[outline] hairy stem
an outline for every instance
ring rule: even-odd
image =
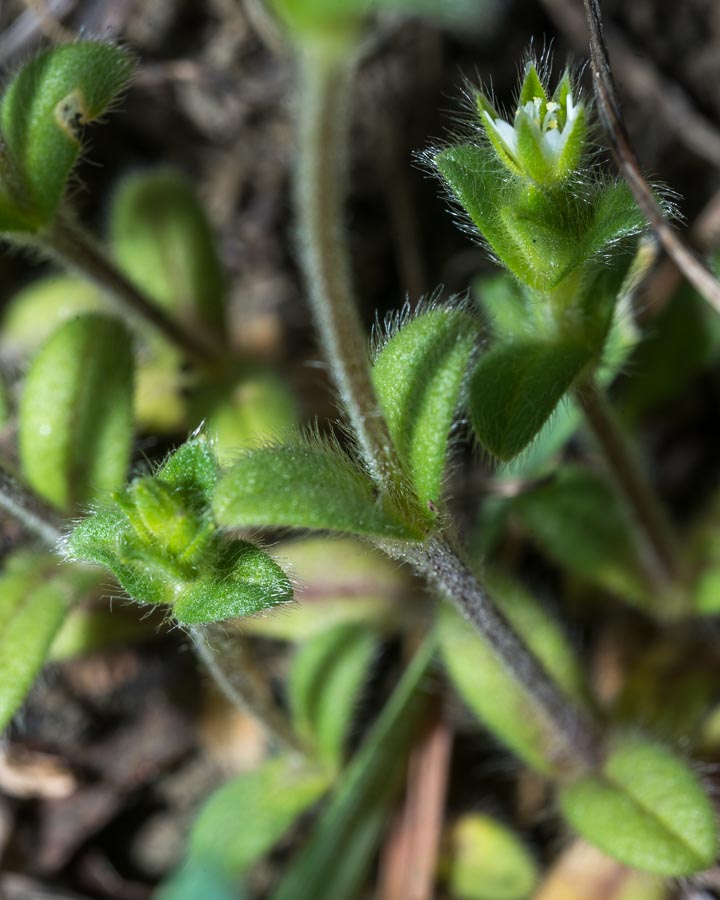
[[[348,90],[354,67],[346,54],[322,46],[304,50],[300,60],[299,135],[299,159],[296,177],[296,197],[303,268],[317,331],[350,424],[357,438],[364,461],[379,486],[392,489],[397,487],[401,470],[387,427],[379,408],[371,378],[368,353],[368,339],[360,319],[353,294],[344,208],[347,181],[346,152],[349,111],[352,105]]]
[[[596,770],[602,759],[603,747],[599,729],[588,713],[575,704],[558,686],[491,599],[456,549],[442,536],[408,549],[405,558],[438,592],[452,602],[483,636],[499,660],[520,685],[551,728],[557,744],[549,751],[553,754],[553,762],[572,771]]]
[[[185,356],[195,363],[202,365],[218,361],[226,353],[223,349],[204,334],[186,327],[150,299],[123,273],[84,229],[69,216],[60,214],[51,229],[43,234],[39,242],[40,248],[106,291],[123,310],[147,323],[159,332]]]
[[[0,466],[0,508],[6,511],[22,525],[26,530],[34,535],[51,548],[56,548],[63,536],[61,522],[52,510],[30,491],[19,483],[4,467]]]
[[[221,623],[190,627],[190,633],[196,652],[226,698],[242,711],[250,714],[262,725],[271,741],[281,748],[305,755],[304,751],[289,722],[274,702],[267,685],[267,680],[258,670],[245,640],[241,635],[232,633]]]
[[[604,394],[594,381],[589,380],[576,389],[576,395],[584,414],[587,423],[595,439],[618,490],[640,528],[652,557],[653,567],[651,574],[657,587],[665,588],[680,581],[682,570],[677,542],[670,521],[656,496],[643,468]]]

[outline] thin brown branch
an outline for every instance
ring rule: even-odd
[[[715,309],[720,313],[720,284],[707,267],[697,258],[667,219],[653,192],[642,174],[638,159],[626,129],[620,110],[605,41],[599,0],[584,0],[590,34],[590,45],[594,87],[600,113],[618,166],[642,211],[666,252],[670,255],[688,280]]]

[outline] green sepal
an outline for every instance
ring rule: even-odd
[[[376,648],[376,638],[368,628],[355,624],[340,624],[327,629],[300,645],[294,656],[288,683],[289,700],[297,733],[314,752],[319,760],[331,770],[339,770],[345,743],[359,694],[365,682]]]
[[[443,180],[496,256],[522,281],[528,270],[527,262],[521,248],[508,232],[499,210],[507,201],[507,172],[490,147],[466,143],[444,149],[434,156],[434,163]]]
[[[478,324],[469,314],[459,309],[440,307],[422,313],[401,326],[387,341],[376,356],[372,372],[373,381],[381,407],[402,462],[407,466],[416,494],[425,506],[440,503],[450,434],[466,370],[479,334]]]
[[[7,559],[0,580],[0,732],[4,729],[25,698],[48,656],[52,642],[73,602],[98,589],[98,573],[74,567],[61,567],[56,557],[49,554],[21,551]]]
[[[390,501],[377,496],[371,479],[335,445],[318,439],[304,439],[290,444],[273,446],[247,451],[222,477],[215,492],[213,503],[215,518],[219,525],[231,527],[288,527],[354,533],[401,540],[421,540],[424,535],[417,527],[406,521]]]
[[[572,82],[569,70],[565,69],[561,78],[556,87],[551,100],[559,105],[557,116],[558,126],[563,129],[567,120],[567,98],[572,94],[573,88]]]
[[[689,766],[664,747],[638,737],[628,737],[618,741],[605,762],[601,774],[588,776],[560,789],[559,797],[560,809],[570,825],[584,838],[612,857],[631,867],[669,877],[680,877],[704,870],[713,864],[718,847],[715,817],[710,801]]]
[[[516,834],[496,819],[484,814],[470,813],[462,816],[454,823],[447,840],[446,858],[440,864],[452,896],[458,900],[526,900],[533,892],[538,880],[538,867],[528,850]]]
[[[110,240],[113,251],[124,271],[136,285],[161,306],[190,325],[200,326],[222,337],[225,330],[225,282],[211,230],[203,209],[187,179],[180,173],[169,168],[130,175],[120,184],[113,198],[109,220]]]
[[[132,401],[134,361],[130,334],[119,320],[96,314],[87,314],[66,322],[50,338],[35,357],[25,379],[19,409],[19,451],[22,470],[30,485],[44,498],[63,511],[72,511],[103,496],[125,481],[133,437]]]
[[[278,841],[300,815],[317,801],[328,788],[329,774],[321,769],[311,767],[294,757],[279,755],[262,763],[258,768],[242,774],[225,784],[212,794],[200,811],[193,825],[189,842],[188,863],[207,866],[226,876],[237,877],[243,874]]]
[[[435,654],[436,642],[433,635],[424,640],[361,746],[336,782],[332,793],[307,842],[290,862],[279,885],[270,900],[355,900],[366,884],[367,874],[389,820],[395,800],[400,789],[409,753],[418,734],[427,702],[426,680]]]
[[[592,361],[594,355],[588,347],[564,341],[523,339],[494,346],[482,356],[472,376],[470,384],[470,408],[472,425],[479,442],[494,455],[504,461],[508,461],[524,450],[538,433],[576,379]]]
[[[447,672],[463,699],[494,736],[537,771],[549,775],[558,774],[553,757],[555,739],[552,726],[537,708],[524,689],[498,659],[486,640],[449,604],[442,604],[439,616],[440,649]],[[495,577],[491,592],[494,602],[562,690],[579,703],[584,703],[586,691],[582,670],[567,640],[559,627],[538,602],[524,589],[508,579]]]
[[[576,171],[580,163],[587,141],[587,114],[584,106],[577,111],[570,131],[565,140],[565,145],[555,164],[555,173],[558,180],[564,179]],[[562,115],[565,120],[567,117],[567,110],[563,106]],[[561,114],[559,110],[558,121]]]
[[[530,117],[522,112],[516,119],[515,128],[517,135],[518,147],[517,151],[518,159],[525,174],[540,184],[557,182],[557,177],[555,164],[547,158],[542,151],[541,136],[538,128]]]
[[[476,94],[476,103],[479,121],[484,134],[494,150],[499,161],[515,175],[522,176],[523,172],[515,156],[510,151],[492,124],[501,117],[487,96],[479,90]]]
[[[527,102],[532,102],[536,99],[540,99],[544,108],[548,98],[534,62],[527,63],[518,101],[518,106],[524,106]]]
[[[101,116],[126,87],[133,70],[132,56],[125,50],[111,44],[93,41],[78,41],[52,48],[40,53],[24,65],[5,90],[0,107],[0,128],[5,143],[6,155],[0,177],[26,225],[16,230],[38,230],[52,221],[62,198],[72,169],[82,149],[81,128]]]
[[[221,540],[217,541],[216,551],[204,568],[210,570],[180,592],[173,604],[173,617],[182,624],[204,624],[252,614],[276,605],[289,602],[293,599],[292,584],[280,566],[266,553],[250,543],[240,540]]]

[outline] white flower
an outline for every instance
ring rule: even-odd
[[[584,111],[584,104],[580,101],[574,103],[571,91],[566,95],[564,123],[560,124],[561,106],[553,101],[546,102],[539,96],[518,107],[513,125],[501,118],[495,118],[486,110],[482,111],[484,118],[499,139],[503,147],[520,169],[526,168],[522,159],[519,144],[519,136],[520,128],[528,124],[534,137],[534,142],[541,152],[543,158],[550,168],[555,168],[561,160],[569,139],[579,118]]]

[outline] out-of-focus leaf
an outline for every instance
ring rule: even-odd
[[[266,761],[258,768],[237,777],[220,788],[208,799],[193,824],[188,851],[190,861],[214,868],[226,876],[241,876],[253,863],[270,850],[304,811],[318,800],[328,787],[329,775],[323,770],[311,768],[297,758],[281,755]]]
[[[448,604],[442,604],[439,628],[441,653],[450,678],[467,704],[493,734],[532,767],[543,773],[552,774],[555,738],[549,723],[541,715],[520,684],[498,659],[486,640]],[[493,599],[519,635],[562,689],[577,702],[584,702],[585,690],[582,670],[567,640],[558,626],[538,602],[525,590],[509,580],[496,578],[492,588]]]
[[[241,451],[286,438],[296,431],[299,421],[297,404],[288,385],[270,369],[244,367],[234,378],[230,378],[219,384],[213,383],[202,385],[194,392],[191,402],[191,412],[195,425],[204,420],[206,431],[212,436],[215,453],[221,465],[230,465],[238,456]]]
[[[271,900],[354,900],[363,886],[367,872],[401,782],[402,775],[423,711],[423,683],[434,656],[435,640],[430,636],[419,649],[372,729],[340,778],[308,842],[291,862]]]
[[[35,358],[25,380],[19,411],[19,449],[23,473],[32,487],[60,510],[71,511],[98,499],[125,481],[133,438],[132,404],[134,363],[130,336],[123,324],[115,319],[97,314],[87,314],[63,323],[43,346]]]
[[[123,269],[136,284],[159,304],[187,322],[222,335],[225,327],[224,280],[210,227],[203,210],[189,182],[181,173],[167,169],[132,174],[122,182],[115,193],[110,214],[110,232],[112,247]]]
[[[455,822],[448,836],[446,855],[443,868],[453,900],[525,900],[531,895],[538,878],[537,866],[530,853],[516,834],[497,820],[487,815],[472,813],[463,816]]]
[[[0,107],[0,123],[6,157],[0,161],[0,184],[14,201],[27,224],[14,230],[35,231],[52,220],[63,196],[70,173],[81,151],[82,127],[102,115],[128,83],[133,67],[131,55],[122,48],[98,41],[74,41],[48,49],[38,54],[23,66],[5,90]]]
[[[344,746],[359,694],[366,679],[376,646],[376,640],[371,631],[359,625],[341,624],[320,633],[300,646],[295,654],[288,683],[289,697],[296,731],[315,752],[318,758],[332,770],[339,768],[343,756]]]
[[[264,615],[256,615],[243,622],[244,631],[272,638],[293,641],[305,641],[324,631],[342,624],[364,625],[380,632],[410,626],[415,619],[427,615],[426,606],[410,587],[409,573],[365,543],[350,538],[328,537],[311,537],[282,543],[275,550],[276,557],[293,576],[298,603]]]
[[[710,801],[689,766],[663,747],[640,738],[622,739],[608,756],[601,773],[587,776],[561,789],[559,795],[560,807],[566,819],[579,834],[609,855],[631,867],[669,877],[678,877],[700,871],[712,865],[717,852],[717,826]]]
[[[25,698],[47,657],[53,640],[73,602],[98,588],[98,573],[76,567],[64,566],[53,555],[19,551],[6,562],[4,571],[0,578],[0,730],[4,729]]]
[[[589,470],[569,465],[559,469],[555,480],[520,495],[513,500],[511,507],[527,527],[532,537],[553,560],[577,577],[598,585],[636,604],[643,605],[649,601],[642,575],[638,568],[634,533],[626,512],[620,505],[615,492],[605,481]]]

